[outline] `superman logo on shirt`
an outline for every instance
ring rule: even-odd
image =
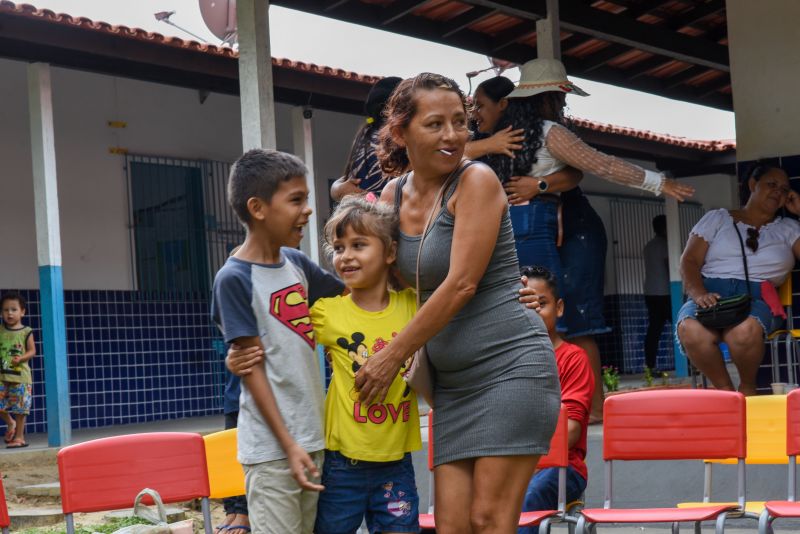
[[[312,326],[309,314],[309,310],[305,288],[302,284],[297,283],[272,293],[270,300],[270,314],[283,324],[303,338],[313,349],[315,345]]]

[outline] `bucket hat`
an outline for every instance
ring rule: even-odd
[[[557,91],[584,96],[590,95],[568,80],[564,65],[559,60],[553,59],[538,58],[527,62],[521,66],[521,78],[515,89],[506,98],[523,98],[550,91]]]

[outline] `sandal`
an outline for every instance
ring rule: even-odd
[[[224,523],[214,527],[217,534],[221,534],[223,531],[227,530],[230,525],[230,523]],[[228,513],[230,514],[226,514],[224,521],[228,521],[228,516],[232,516],[230,519],[231,523],[236,518],[236,514],[234,513]]]
[[[245,533],[249,533],[251,531],[251,527],[250,526],[242,525],[230,525],[225,528],[226,531],[241,530],[245,532]]]
[[[4,435],[4,439],[5,443],[11,443],[14,439],[15,433],[16,435],[16,424],[15,422],[13,426],[8,426],[6,431]]]
[[[7,449],[9,449],[24,448],[29,446],[25,441],[18,439],[14,439],[7,445]]]

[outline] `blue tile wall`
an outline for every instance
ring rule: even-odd
[[[209,317],[209,300],[207,295],[180,296],[147,294],[140,291],[65,291],[65,304],[72,425],[76,429],[218,414],[222,412],[222,394],[224,386],[224,345]],[[20,291],[29,303],[24,323],[34,328],[38,356],[32,360],[34,387],[33,404],[28,425],[28,432],[46,432],[46,424],[39,292],[35,290]]]
[[[596,336],[603,364],[616,366],[623,373],[631,374],[643,372],[645,363],[644,344],[648,323],[647,312],[644,295],[607,295],[604,300],[604,316],[608,325],[613,328],[611,333]],[[672,325],[669,321],[662,331],[657,358],[658,369],[674,369],[674,363],[672,341]]]

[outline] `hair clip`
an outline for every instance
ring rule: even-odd
[[[367,202],[372,203],[373,203],[377,202],[378,198],[373,192],[368,192],[364,197]]]
[[[375,119],[371,117],[367,117],[366,119],[366,123],[369,124],[373,124],[375,121]]]

